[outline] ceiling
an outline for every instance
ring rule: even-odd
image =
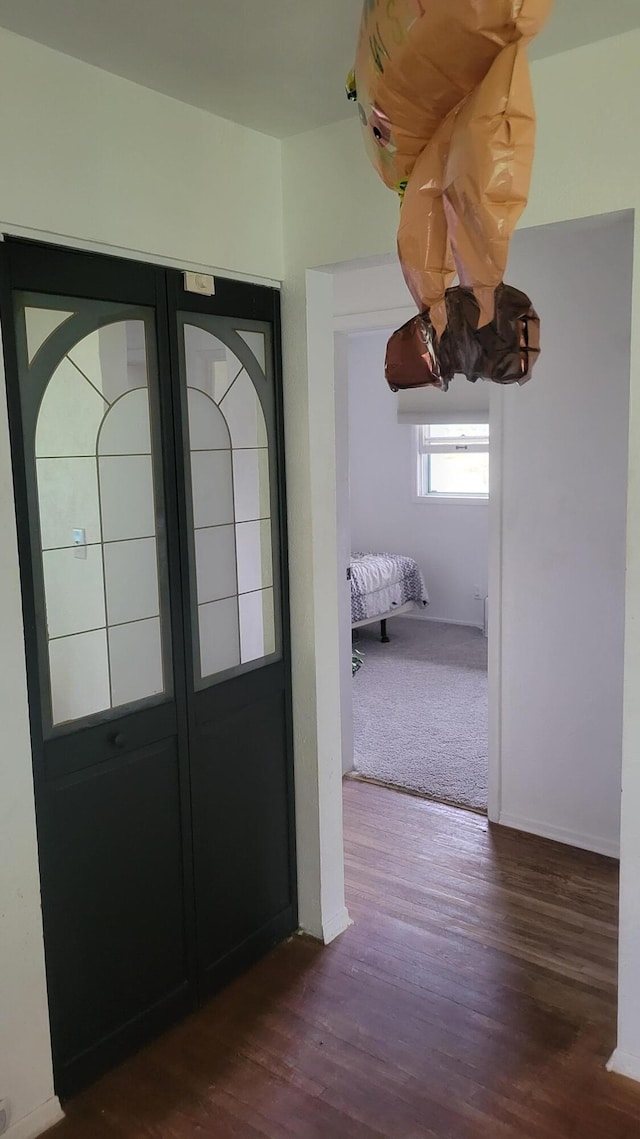
[[[0,0],[0,25],[152,89],[280,138],[347,117],[350,111],[344,96],[344,82],[352,61],[363,0]],[[640,0],[557,0],[550,23],[531,48],[533,57],[543,57],[640,27]]]

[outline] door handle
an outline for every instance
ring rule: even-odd
[[[108,742],[114,747],[118,749],[122,749],[125,747],[126,741],[125,737],[121,732],[111,734],[108,738]]]

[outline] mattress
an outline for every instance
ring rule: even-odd
[[[413,601],[420,608],[424,608],[429,600],[422,571],[414,560],[406,556],[386,553],[353,553],[351,559],[351,604],[352,624],[391,614],[393,610]]]

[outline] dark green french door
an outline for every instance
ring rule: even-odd
[[[2,243],[2,320],[18,519],[46,957],[56,1088],[69,1095],[204,998],[296,927],[290,691],[278,293],[270,289],[217,279],[214,297],[187,292],[180,272],[9,239]]]

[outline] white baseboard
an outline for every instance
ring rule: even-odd
[[[346,907],[344,907],[336,914],[323,923],[323,934],[322,939],[325,945],[329,944],[353,924]]]
[[[619,841],[597,837],[558,827],[519,816],[501,812],[498,822],[500,825],[529,833],[592,852],[618,859],[620,855]]]
[[[617,1048],[606,1065],[608,1071],[621,1075],[633,1080],[640,1082],[640,1056],[625,1052]]]
[[[57,1097],[53,1097],[23,1118],[11,1125],[6,1133],[6,1139],[36,1139],[64,1118],[64,1113]]]
[[[397,619],[419,620],[424,622],[439,623],[484,630],[484,625],[479,623],[439,617],[434,617],[417,611],[409,613],[398,614]]]

